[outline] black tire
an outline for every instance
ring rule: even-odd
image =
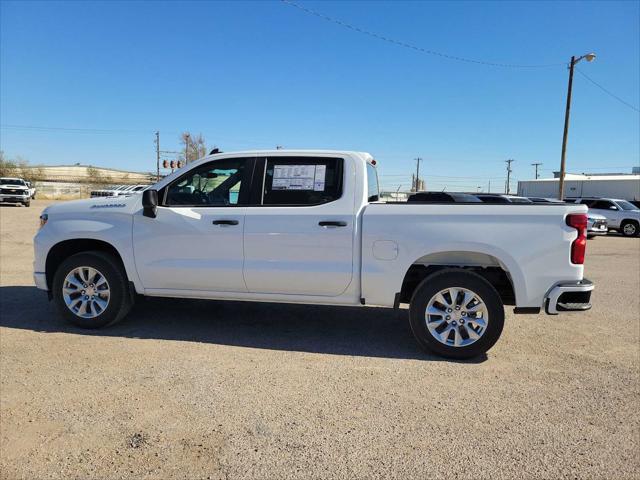
[[[54,274],[53,285],[53,299],[61,315],[71,323],[79,327],[92,329],[99,328],[116,323],[125,317],[133,305],[133,300],[129,290],[126,274],[120,262],[111,254],[99,251],[89,251],[76,254],[63,261]],[[110,295],[107,307],[94,318],[84,318],[72,312],[65,302],[63,295],[63,286],[66,276],[75,268],[84,266],[94,268],[100,272],[106,279],[109,285]]]
[[[631,237],[640,236],[640,227],[637,221],[631,220],[624,220],[621,224],[620,231],[624,236]]]
[[[24,203],[25,207],[30,207],[30,201]]]
[[[590,240],[594,239],[595,237],[596,239],[596,235],[587,235],[587,239]]]
[[[479,356],[485,353],[496,343],[500,336],[504,325],[504,310],[502,301],[498,293],[492,285],[481,276],[475,273],[459,269],[446,269],[435,273],[424,279],[416,289],[413,294],[410,305],[410,326],[415,338],[424,349],[444,357],[456,359],[467,359]],[[469,345],[461,346],[446,345],[434,337],[427,327],[427,321],[425,317],[426,308],[432,298],[439,292],[446,289],[455,287],[467,289],[473,292],[480,297],[486,306],[489,320],[479,339]],[[458,331],[463,327],[457,326]]]

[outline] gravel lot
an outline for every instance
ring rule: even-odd
[[[596,283],[591,312],[556,317],[508,314],[502,338],[485,359],[474,362],[449,362],[422,353],[413,342],[405,316],[386,309],[319,307],[248,303],[150,299],[139,302],[127,320],[103,331],[82,331],[64,323],[32,281],[32,239],[45,201],[33,201],[31,208],[0,206],[0,478],[374,478],[640,478],[640,296],[640,240],[611,236],[588,242],[586,275]]]

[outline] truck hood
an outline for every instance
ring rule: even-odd
[[[47,207],[43,212],[49,214],[66,214],[81,213],[98,214],[102,212],[131,214],[135,211],[141,208],[141,195],[133,195],[135,196],[102,197],[61,202]]]

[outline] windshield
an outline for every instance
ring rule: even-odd
[[[0,180],[0,184],[5,185],[19,185],[26,186],[23,180],[17,179],[13,179],[3,178],[1,179]]]
[[[618,206],[624,210],[638,210],[638,207],[634,206],[634,205],[627,201],[621,200],[617,200],[616,202]]]

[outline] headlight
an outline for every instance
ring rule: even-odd
[[[39,218],[40,218],[40,228],[41,228],[47,223],[48,219],[48,214],[46,213],[42,213]]]

